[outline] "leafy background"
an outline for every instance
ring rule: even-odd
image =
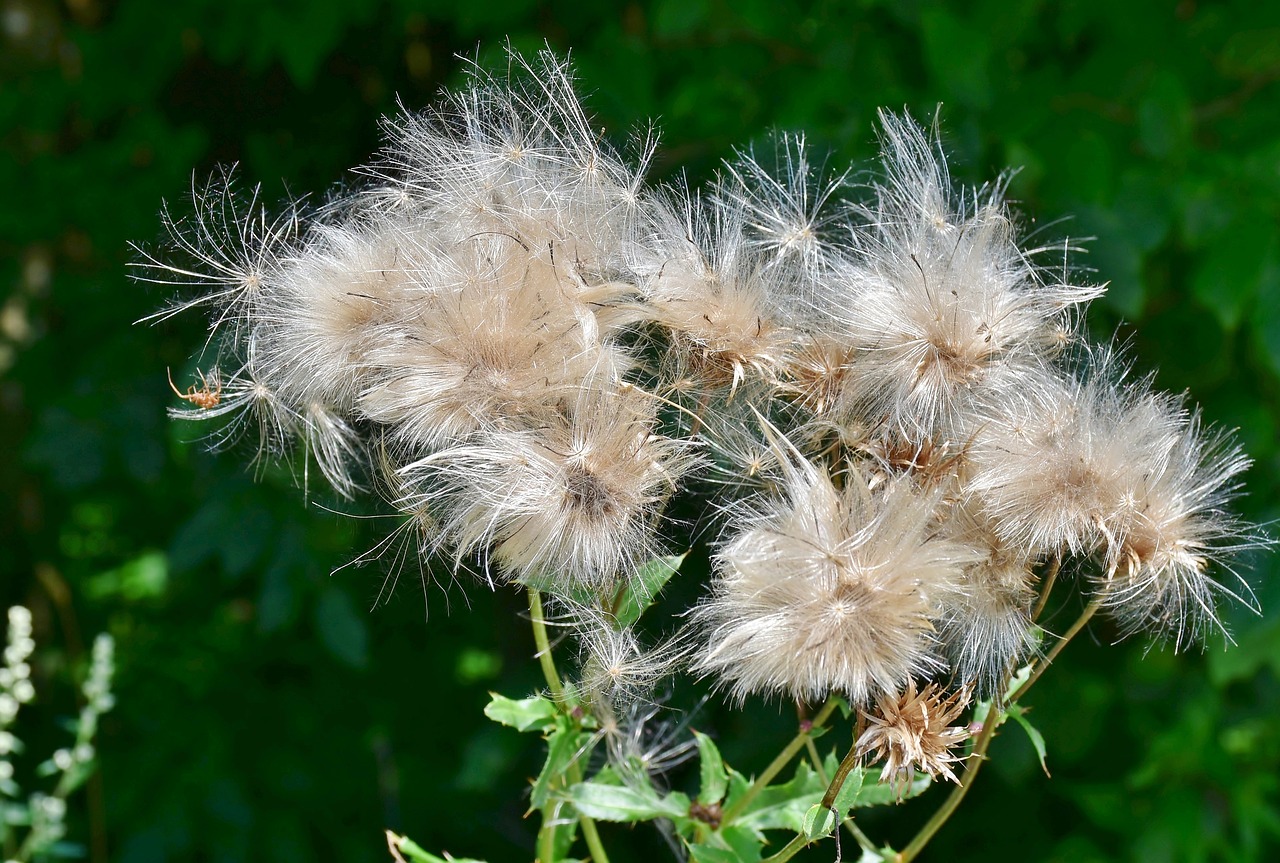
[[[536,687],[530,639],[508,590],[428,590],[406,574],[391,602],[372,610],[384,574],[375,567],[334,569],[374,543],[384,523],[338,515],[319,492],[306,499],[287,471],[254,479],[236,455],[207,455],[192,428],[166,420],[166,366],[185,381],[202,331],[198,315],[154,326],[132,326],[165,298],[127,280],[128,243],[156,241],[162,199],[182,213],[190,186],[229,162],[270,198],[326,192],[377,147],[381,115],[424,105],[465,76],[464,56],[499,65],[504,37],[522,50],[571,50],[600,127],[613,138],[654,117],[665,137],[654,175],[706,178],[736,145],[767,144],[769,129],[803,130],[834,167],[870,164],[878,105],[931,116],[938,103],[957,178],[978,184],[1019,165],[1010,190],[1040,237],[1093,237],[1080,261],[1112,286],[1089,313],[1096,335],[1131,337],[1140,370],[1157,369],[1160,387],[1192,391],[1212,421],[1236,427],[1255,462],[1241,508],[1256,521],[1278,517],[1280,396],[1280,5],[1237,2],[982,0],[970,3],[659,0],[618,5],[518,0],[455,2],[0,0],[0,602],[26,602],[36,611],[41,700],[22,733],[46,754],[73,706],[67,680],[95,630],[118,637],[119,706],[103,727],[101,776],[73,805],[72,828],[94,862],[386,860],[379,831],[392,826],[428,847],[500,861],[532,858],[533,824],[522,821],[522,794],[539,761],[519,734],[481,721],[488,689],[518,696]],[[1050,780],[1016,731],[996,740],[993,765],[927,855],[931,860],[1275,860],[1280,849],[1280,583],[1271,557],[1251,569],[1265,617],[1231,610],[1237,648],[1176,656],[1095,626],[1036,691],[1032,716],[1050,742]],[[795,728],[788,709],[753,702],[740,712],[708,707],[694,717],[741,770],[760,769]],[[603,826],[619,861],[666,854],[656,832]],[[866,824],[871,834],[902,843],[932,807],[923,801]]]

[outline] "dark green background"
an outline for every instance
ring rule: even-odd
[[[498,66],[505,36],[522,50],[571,50],[598,124],[614,139],[653,117],[664,135],[654,175],[706,178],[736,146],[767,143],[769,129],[804,131],[835,168],[870,165],[878,105],[929,116],[938,102],[956,177],[977,184],[1019,165],[1010,192],[1043,238],[1092,237],[1078,262],[1112,287],[1089,313],[1097,337],[1132,336],[1140,371],[1157,368],[1160,387],[1191,390],[1214,422],[1236,427],[1255,462],[1241,508],[1255,521],[1276,518],[1280,408],[1280,4],[997,0],[959,4],[665,0],[614,7],[514,0],[456,3],[211,0],[133,2],[2,0],[0,13],[0,505],[0,601],[31,604],[44,650],[36,681],[45,698],[25,714],[24,734],[46,753],[59,738],[53,721],[74,709],[67,680],[92,632],[106,628],[118,637],[119,706],[103,726],[101,783],[75,799],[71,826],[99,861],[384,861],[382,827],[396,827],[429,848],[501,861],[531,859],[534,823],[522,820],[522,794],[540,761],[529,740],[480,717],[489,688],[517,697],[537,685],[517,595],[477,588],[429,591],[429,621],[412,572],[388,606],[369,612],[382,580],[377,566],[329,571],[373,544],[389,523],[334,516],[323,493],[306,500],[286,470],[253,481],[241,452],[210,457],[194,442],[201,430],[167,420],[166,366],[187,381],[204,326],[197,314],[155,326],[132,326],[166,296],[127,280],[128,242],[155,243],[162,198],[181,215],[190,183],[231,162],[270,199],[329,190],[378,146],[378,118],[464,80],[459,53]],[[1229,611],[1239,648],[1176,656],[1094,626],[1032,696],[1033,715],[1049,742],[1049,780],[1016,728],[1003,734],[976,791],[926,855],[929,860],[1273,860],[1279,855],[1280,590],[1274,558],[1262,558],[1250,573],[1266,616]],[[708,707],[695,718],[741,770],[760,769],[792,731],[788,710],[752,702],[743,713]],[[666,853],[655,831],[603,827],[620,862]],[[927,800],[867,822],[872,834],[900,844],[933,807]]]

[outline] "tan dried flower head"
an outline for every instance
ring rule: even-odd
[[[816,701],[838,691],[860,705],[882,693],[899,691],[913,675],[940,669],[932,628],[943,597],[955,589],[962,567],[974,557],[969,549],[936,535],[933,524],[937,495],[924,494],[904,480],[871,492],[866,476],[854,465],[844,475],[845,489],[837,489],[826,470],[793,456],[784,457],[781,496],[763,499],[737,518],[734,530],[717,553],[713,597],[696,614],[709,633],[704,654],[695,663],[696,671],[717,677],[740,698],[755,692],[787,694],[801,700]]]
[[[884,760],[880,781],[890,783],[901,797],[910,785],[917,770],[958,783],[952,765],[964,760],[951,750],[971,736],[968,727],[950,725],[968,707],[970,692],[966,687],[947,696],[934,682],[917,692],[915,681],[910,679],[901,695],[883,695],[877,699],[876,711],[862,713],[868,724],[858,739],[857,748],[860,757],[867,758],[873,763]]]

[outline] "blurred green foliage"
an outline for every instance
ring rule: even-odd
[[[127,280],[128,243],[157,239],[162,198],[181,214],[189,188],[226,163],[273,194],[320,196],[378,147],[378,118],[461,82],[468,60],[500,65],[503,45],[571,51],[601,129],[615,139],[654,118],[664,137],[654,175],[706,178],[736,146],[768,146],[769,130],[803,131],[835,170],[873,157],[877,106],[939,116],[958,179],[977,184],[1018,166],[1010,187],[1037,238],[1089,237],[1076,261],[1111,287],[1090,312],[1096,335],[1130,338],[1141,370],[1157,368],[1160,387],[1192,390],[1213,422],[1237,427],[1257,465],[1248,476],[1247,515],[1266,522],[1280,513],[1280,5],[1248,2],[981,0],[966,3],[655,0],[614,6],[535,0],[341,2],[0,0],[0,601],[32,605],[45,653],[37,675],[63,675],[84,655],[79,633],[107,628],[118,638],[119,706],[102,727],[102,781],[72,812],[72,834],[88,839],[93,861],[368,861],[388,859],[380,831],[389,826],[428,847],[496,861],[531,859],[533,826],[521,819],[541,754],[480,716],[490,688],[518,698],[538,685],[516,593],[470,585],[425,591],[410,566],[390,602],[369,613],[382,585],[378,567],[335,568],[373,546],[387,525],[379,518],[351,519],[317,491],[306,497],[289,471],[268,471],[258,483],[234,453],[214,458],[194,443],[198,430],[165,419],[167,366],[183,381],[203,332],[197,317],[132,327],[164,298]],[[1116,647],[1105,624],[1072,648],[1034,695],[1032,717],[1049,742],[1049,780],[1023,734],[1004,733],[976,790],[925,856],[934,860],[1147,861],[1280,859],[1280,585],[1275,558],[1261,557],[1250,576],[1267,616],[1232,610],[1238,648],[1179,656],[1135,642]],[[754,703],[740,711],[706,706],[693,719],[741,770],[760,769],[795,728],[789,709]],[[617,862],[667,855],[659,835],[604,826]],[[863,825],[872,835],[903,842],[932,807],[918,802]],[[48,724],[75,711],[68,701],[32,709]],[[696,790],[697,776],[674,774],[674,786]]]

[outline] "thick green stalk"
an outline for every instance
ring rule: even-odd
[[[559,709],[576,727],[580,727],[580,721],[573,714],[565,700],[563,686],[555,666],[549,641],[540,593],[531,586],[528,590],[530,615],[539,662],[553,700]],[[551,803],[542,812],[543,822],[538,835],[539,863],[554,863],[554,812]],[[593,819],[578,813],[584,839],[594,863],[610,863]],[[575,759],[566,768],[567,783],[571,786],[583,780],[581,767]]]

